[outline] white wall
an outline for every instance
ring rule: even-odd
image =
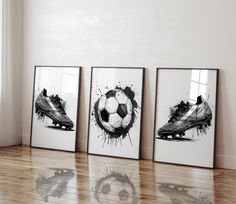
[[[236,73],[236,62],[235,58],[236,48],[236,0],[181,0],[177,1],[171,0],[151,0],[147,1],[139,0],[85,0],[25,0],[24,11],[24,73],[23,96],[23,144],[29,144],[33,79],[33,65],[83,65],[80,111],[80,127],[78,144],[81,151],[86,150],[90,76],[90,67],[94,65],[117,66],[146,66],[144,116],[142,142],[142,158],[152,159],[152,146],[155,90],[155,67],[212,67],[221,69],[219,85],[217,135],[217,167],[236,168],[236,128],[234,124],[236,119],[236,111],[235,107],[236,101],[235,87]]]

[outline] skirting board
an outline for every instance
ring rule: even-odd
[[[153,147],[144,146],[142,147],[141,145],[141,159],[148,160],[152,160],[152,157]]]
[[[216,166],[217,168],[232,169],[236,169],[236,156],[229,155],[225,155],[217,154],[216,157]]]
[[[28,134],[22,134],[22,145],[30,145],[30,135]]]

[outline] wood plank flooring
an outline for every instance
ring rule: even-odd
[[[155,163],[145,160],[135,161],[137,160],[120,159],[105,157],[88,155],[84,153],[71,153],[30,148],[26,146],[19,146],[8,148],[0,148],[0,204],[17,203],[29,204],[42,203],[60,203],[64,204],[81,203],[87,203],[91,204],[102,203],[108,204],[109,203],[128,203],[133,204],[138,203],[183,204],[207,204],[214,203],[221,204],[236,203],[236,171],[219,169],[213,170]]]

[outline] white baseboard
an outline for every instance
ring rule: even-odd
[[[30,145],[30,135],[28,134],[22,134],[22,145]]]
[[[217,168],[232,169],[236,169],[236,156],[228,155],[217,154],[216,157],[216,166]]]
[[[144,147],[141,146],[141,159],[150,160],[152,160],[153,148],[151,147],[146,146]]]

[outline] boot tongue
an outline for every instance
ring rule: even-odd
[[[42,92],[43,92],[43,95],[47,97],[47,90],[44,88]]]
[[[190,105],[189,102],[186,102],[186,103],[183,101],[181,101],[181,102],[173,107],[176,109],[175,111],[171,113],[171,116],[168,122],[173,122],[177,121],[179,117],[180,117],[189,110]]]
[[[200,94],[197,98],[196,106],[197,105],[198,105],[202,103],[203,101],[203,99],[201,95]]]

